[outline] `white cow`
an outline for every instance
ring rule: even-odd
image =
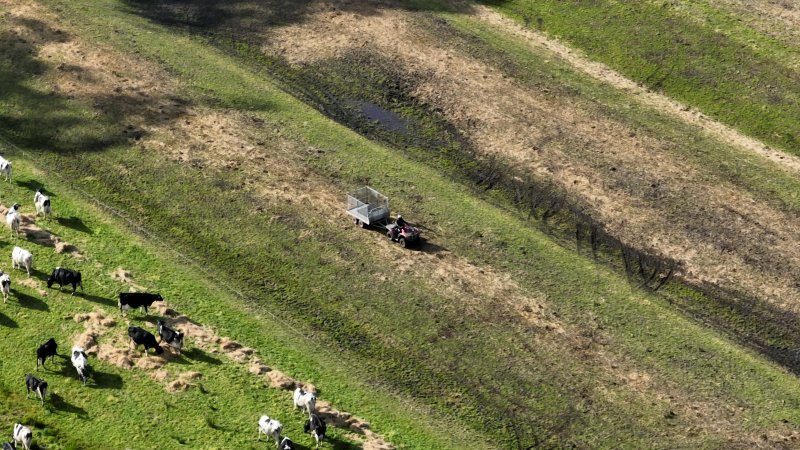
[[[4,174],[6,181],[10,183],[12,174],[12,166],[11,162],[0,156],[0,173]]]
[[[315,413],[316,397],[313,393],[309,392],[305,392],[303,389],[298,387],[294,392],[293,396],[295,408],[305,409],[309,415]]]
[[[280,441],[280,436],[282,432],[282,425],[278,420],[272,419],[265,415],[260,417],[258,424],[258,439],[260,442],[260,437],[262,433],[267,436],[271,436],[276,441],[276,445],[279,445]]]
[[[4,300],[5,304],[10,294],[10,283],[11,285],[10,275],[1,271],[0,272],[0,289],[2,293]]]
[[[30,278],[30,274],[32,266],[32,255],[30,251],[20,248],[22,247],[15,246],[12,251],[12,268],[24,268]]]
[[[20,215],[18,211],[20,205],[16,203],[7,211],[6,217],[6,222],[11,230],[12,238],[16,231],[17,238],[19,237],[20,221]]]
[[[20,443],[22,444],[25,450],[30,450],[32,442],[32,431],[28,427],[21,425],[23,424],[15,423],[12,436],[15,444]]]
[[[34,202],[36,209],[36,215],[42,214],[46,220],[49,214],[51,214],[51,205],[49,196],[43,194],[40,187],[36,192],[34,198]]]
[[[83,348],[79,346],[75,346],[72,348],[71,361],[73,365],[77,371],[80,378],[83,384],[85,385],[87,380],[88,364],[88,359],[86,354]]]

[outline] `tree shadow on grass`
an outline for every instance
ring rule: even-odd
[[[89,234],[93,233],[91,229],[83,223],[82,219],[78,217],[73,216],[71,217],[57,217],[56,220],[60,225],[70,228],[74,230]]]
[[[24,293],[14,289],[10,290],[21,306],[30,309],[42,311],[49,311],[49,306],[43,301],[33,296]]]
[[[0,326],[6,327],[9,328],[17,328],[19,327],[17,323],[12,319],[2,313],[0,313]]]
[[[82,418],[87,416],[87,412],[82,408],[76,405],[74,405],[68,402],[59,395],[54,393],[48,394],[48,402],[45,404],[49,404],[52,409],[60,411],[66,413],[70,414],[74,414]]]

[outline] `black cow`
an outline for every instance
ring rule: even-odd
[[[43,344],[36,350],[37,362],[37,371],[40,363],[44,368],[46,358],[49,357],[53,359],[57,353],[57,344],[53,337],[51,338]]]
[[[324,438],[326,433],[327,427],[325,422],[316,414],[311,414],[308,421],[304,425],[304,433],[311,431],[314,438],[316,442],[316,448],[319,448],[321,442]]]
[[[47,285],[50,289],[54,283],[59,284],[59,291],[61,291],[62,287],[66,285],[71,285],[73,288],[72,296],[76,291],[76,287],[80,285],[82,292],[83,290],[81,272],[59,267],[56,267],[53,271],[51,275],[47,280]]]
[[[128,334],[132,342],[134,342],[136,348],[140,345],[144,346],[146,355],[148,355],[148,349],[151,348],[155,349],[155,354],[162,354],[163,350],[158,344],[154,335],[147,331],[139,327],[132,326],[128,328]]]
[[[125,314],[130,309],[142,308],[146,316],[147,314],[147,309],[156,301],[162,301],[163,299],[160,294],[146,293],[136,293],[124,292],[119,294],[119,298],[118,305],[121,313]]]
[[[184,333],[172,329],[167,326],[163,320],[159,319],[157,322],[157,326],[159,337],[159,342],[165,341],[171,347],[176,349],[178,354],[180,355],[184,341]]]
[[[17,450],[14,442],[7,442],[2,444],[2,450]]]
[[[48,385],[46,381],[37,378],[29,374],[25,374],[26,390],[27,388],[26,398],[28,398],[31,391],[38,394],[42,402],[42,405],[44,405],[44,398],[45,400]]]
[[[278,450],[294,450],[295,448],[293,442],[287,437],[283,437],[278,446]]]

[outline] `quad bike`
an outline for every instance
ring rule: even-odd
[[[387,238],[395,242],[400,242],[401,247],[405,248],[418,245],[420,241],[420,230],[417,228],[406,224],[401,227],[394,224],[387,225]]]

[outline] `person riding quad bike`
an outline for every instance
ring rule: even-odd
[[[391,231],[392,235],[392,240],[396,240],[398,235],[402,229],[403,230],[407,225],[407,222],[403,219],[401,215],[398,214],[398,215],[395,221],[395,227],[393,227]]]

